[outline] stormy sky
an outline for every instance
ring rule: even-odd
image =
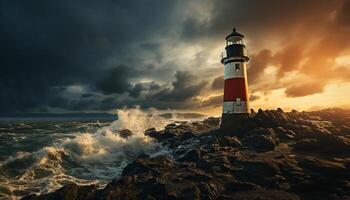
[[[255,108],[271,108],[275,107],[308,109],[314,107],[347,106],[350,90],[350,1],[332,0],[298,0],[294,1],[280,0],[253,1],[237,0],[207,1],[203,0],[163,1],[118,1],[114,0],[94,1],[90,0],[78,1],[34,1],[0,0],[0,113],[5,114],[36,112],[52,112],[109,111],[113,109],[138,106],[142,108],[173,109],[204,112],[221,112],[223,77],[223,67],[220,63],[219,56],[225,45],[224,38],[231,32],[233,27],[246,36],[246,44],[251,60],[248,65],[248,74],[251,104]]]

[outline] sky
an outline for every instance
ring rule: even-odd
[[[297,0],[293,1],[285,0],[222,0],[218,1],[204,0],[186,0],[122,1],[114,0],[54,1],[40,0],[34,1],[0,0],[0,114],[29,113],[98,112],[134,107],[178,110],[186,112],[198,112],[211,115],[219,115],[222,111],[223,77],[223,66],[220,62],[220,53],[224,50],[226,37],[234,27],[241,33],[245,35],[246,45],[250,59],[248,66],[248,80],[250,95],[250,106],[254,109],[275,109],[279,107],[286,110],[312,110],[330,107],[350,108],[350,0]]]

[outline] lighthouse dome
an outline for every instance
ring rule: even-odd
[[[239,37],[244,38],[244,35],[240,34],[242,33],[237,32],[235,28],[233,28],[233,32],[225,38],[227,39],[225,40],[229,40],[231,38],[235,37]]]

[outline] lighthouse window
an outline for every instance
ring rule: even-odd
[[[240,64],[236,63],[238,64],[235,64],[235,71],[240,71]]]

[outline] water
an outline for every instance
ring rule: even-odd
[[[124,167],[139,155],[143,153],[154,155],[168,152],[162,146],[143,134],[146,129],[153,127],[160,129],[176,119],[167,119],[160,117],[158,112],[154,110],[142,111],[138,109],[124,109],[116,111],[119,119],[115,121],[79,120],[67,121],[63,120],[55,121],[24,121],[0,122],[0,199],[17,199],[25,195],[33,193],[46,193],[59,188],[63,185],[68,183],[87,184],[97,184],[102,187],[113,179],[119,177]],[[135,134],[126,139],[119,136],[117,131],[127,128]]]

